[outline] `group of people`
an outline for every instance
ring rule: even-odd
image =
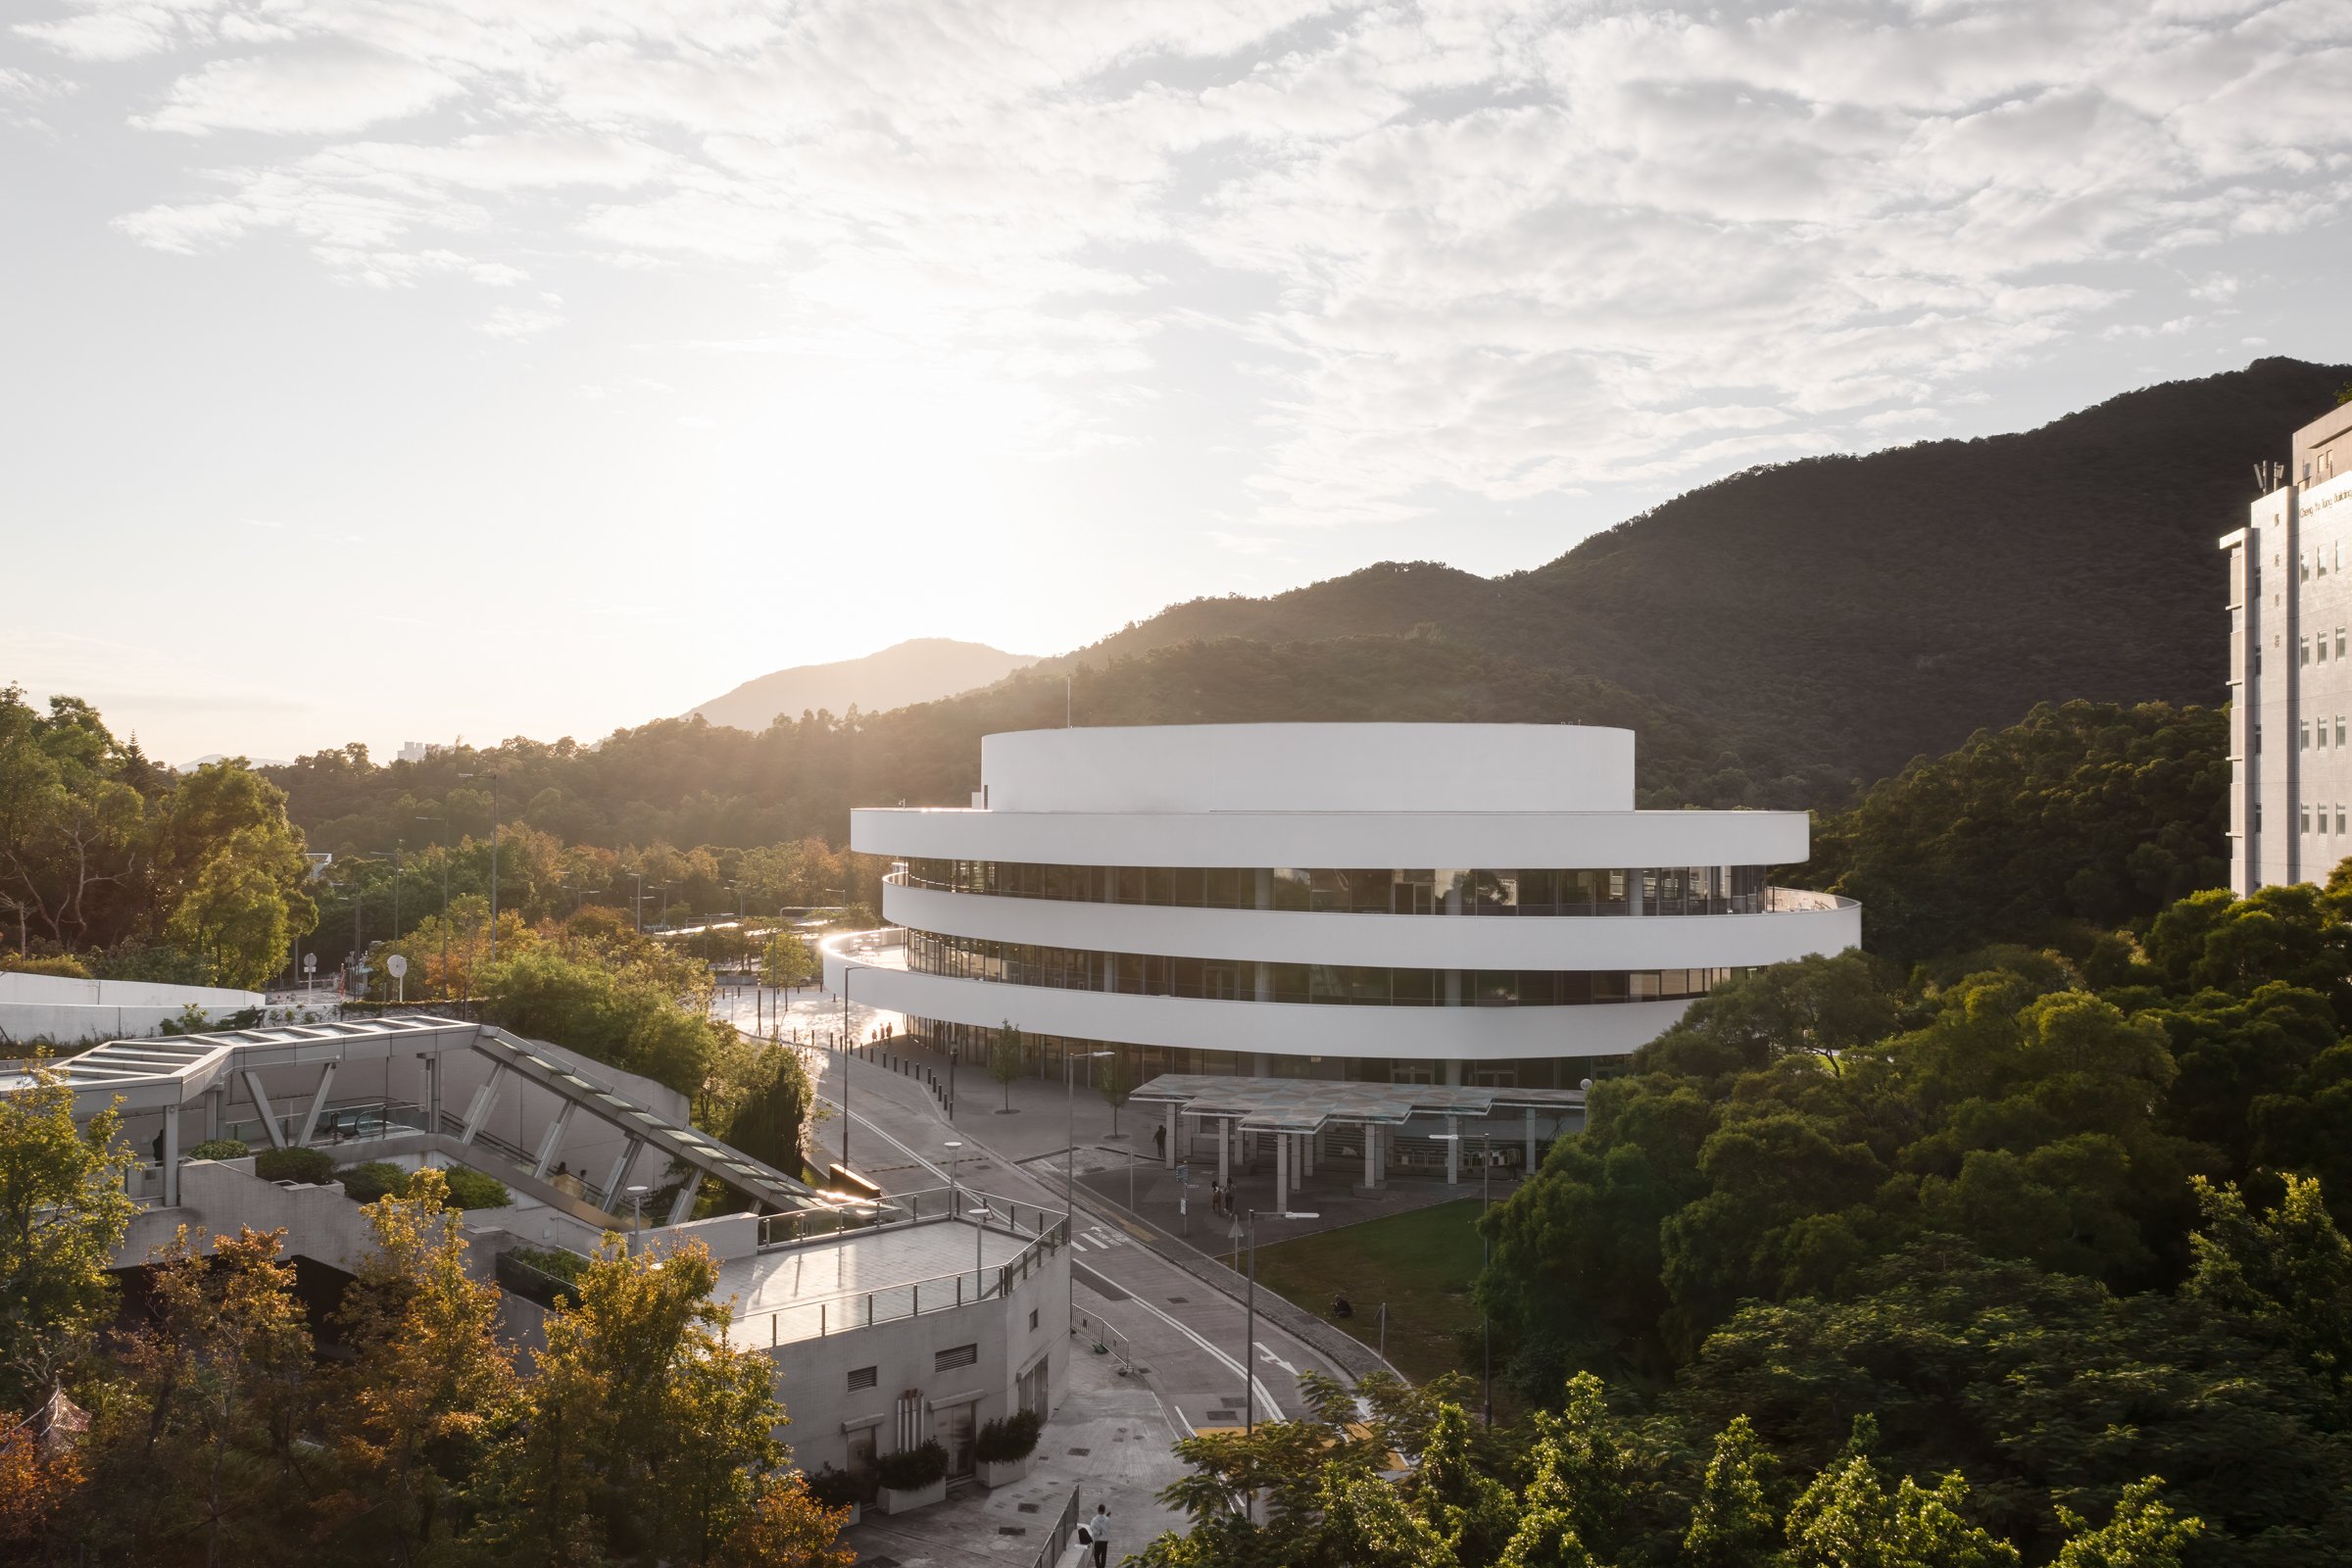
[[[1212,1182],[1210,1197],[1210,1202],[1212,1215],[1229,1216],[1234,1213],[1234,1197],[1231,1189],[1220,1183]]]

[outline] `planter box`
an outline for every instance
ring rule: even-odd
[[[943,1501],[946,1495],[947,1485],[944,1477],[920,1489],[901,1490],[884,1487],[878,1489],[877,1509],[884,1514],[895,1515],[911,1511]]]
[[[1019,1459],[1007,1461],[994,1461],[982,1460],[977,1462],[977,1475],[982,1485],[991,1490],[1016,1483],[1026,1478],[1034,1467],[1035,1451]]]

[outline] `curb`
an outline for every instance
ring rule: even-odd
[[[1322,1321],[1269,1289],[1257,1294],[1257,1312],[1317,1350],[1353,1380],[1383,1372],[1410,1385],[1409,1381],[1371,1347]],[[1244,1276],[1172,1236],[1155,1223],[1082,1188],[1075,1200],[1077,1206],[1129,1229],[1146,1233],[1144,1240],[1153,1252],[1241,1305],[1245,1302],[1249,1287]]]

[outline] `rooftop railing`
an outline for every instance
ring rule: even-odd
[[[1005,1298],[1032,1276],[1045,1270],[1054,1254],[1069,1244],[1067,1219],[1050,1215],[1051,1223],[1014,1256],[1002,1264],[857,1292],[841,1293],[743,1316],[734,1323],[729,1337],[737,1345],[775,1347]]]

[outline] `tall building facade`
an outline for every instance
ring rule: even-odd
[[[2352,851],[2352,404],[2346,404],[2296,431],[2287,466],[2266,469],[2267,493],[2251,505],[2247,524],[2218,541],[2229,557],[2232,888],[2242,896],[2266,885],[2323,881]]]
[[[974,1061],[1004,1022],[1022,1029],[1042,1069],[1113,1048],[1137,1082],[1162,1072],[1317,1077],[1398,1083],[1560,1087],[1657,1036],[1698,996],[1741,969],[1858,944],[1861,910],[1849,900],[1769,886],[1768,868],[1807,858],[1804,812],[1635,810],[1633,733],[1619,729],[1553,725],[1256,724],[1073,728],[985,737],[982,786],[969,808],[863,808],[853,813],[852,847],[894,859],[881,909],[905,943],[849,980],[853,999],[907,1014],[914,1032]],[[826,983],[835,988],[858,966],[829,953]]]

